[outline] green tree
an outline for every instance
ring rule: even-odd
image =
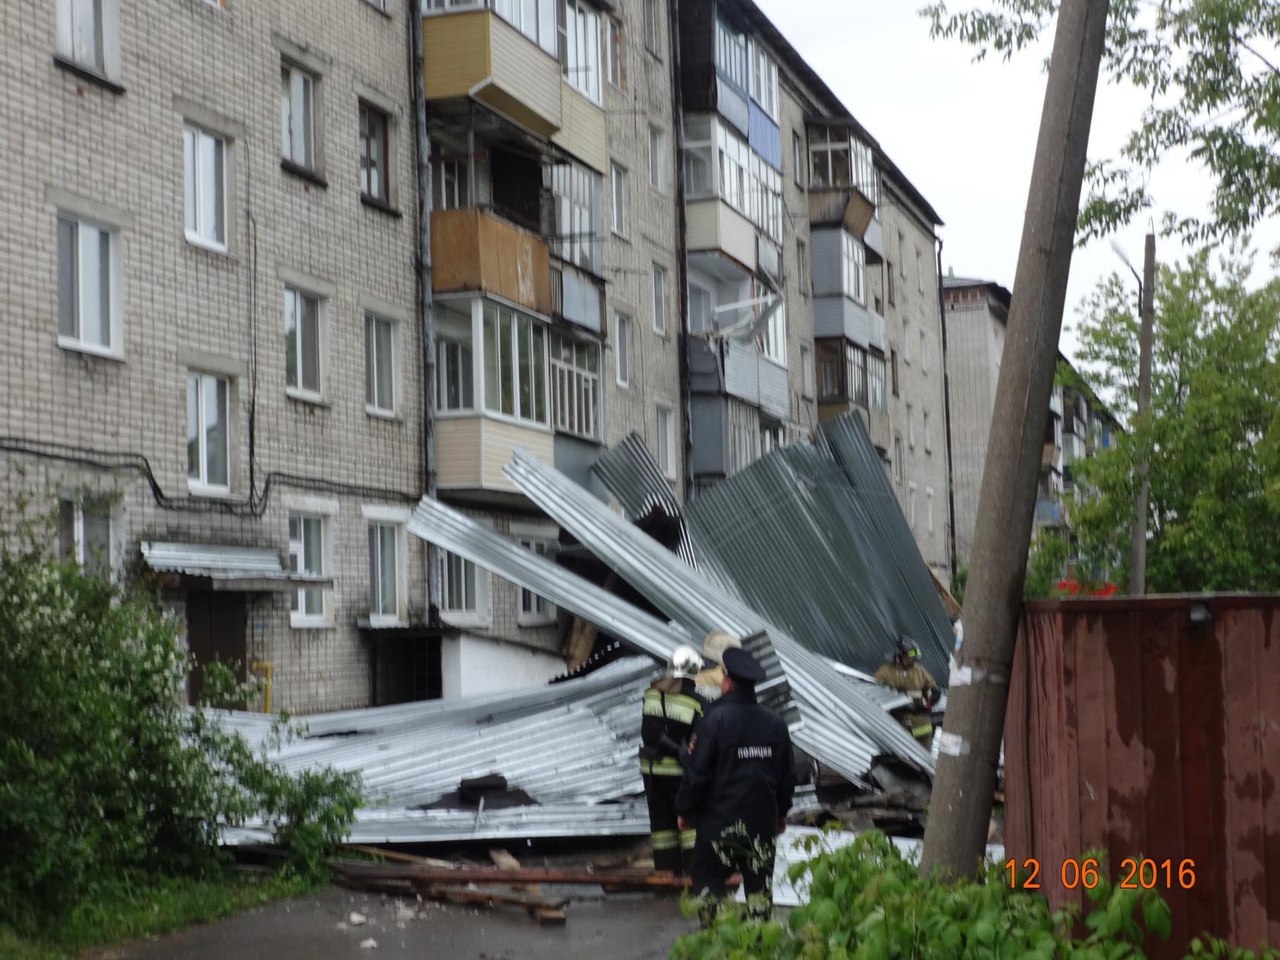
[[[1117,157],[1092,161],[1087,172],[1088,191],[1079,223],[1082,238],[1104,234],[1128,221],[1140,210],[1154,206],[1146,176],[1159,161],[1170,155],[1187,155],[1204,166],[1216,183],[1208,219],[1166,214],[1166,228],[1190,239],[1216,239],[1243,233],[1280,208],[1280,72],[1272,52],[1280,41],[1280,6],[1272,0],[1111,0],[1104,69],[1111,84],[1129,84],[1149,95],[1149,102]],[[1059,0],[983,0],[980,6],[954,13],[940,0],[922,9],[935,37],[955,37],[977,48],[979,60],[992,50],[1006,58],[1040,39],[1052,26]]]
[[[1115,447],[1076,466],[1077,481],[1093,493],[1074,507],[1072,517],[1086,569],[1116,571],[1125,581],[1139,457],[1149,457],[1150,497],[1148,524],[1147,579],[1151,592],[1219,590],[1268,591],[1280,590],[1280,539],[1274,535],[1280,518],[1280,296],[1280,278],[1250,291],[1251,259],[1234,252],[1224,255],[1215,267],[1204,250],[1185,263],[1162,269],[1158,280],[1150,414],[1145,425],[1121,434]],[[1081,359],[1097,371],[1096,381],[1123,422],[1133,425],[1136,410],[1139,320],[1133,315],[1131,288],[1113,274],[1088,298],[1080,327]]]
[[[1063,577],[1071,545],[1066,536],[1058,530],[1045,529],[1036,536],[1029,558],[1023,593],[1025,599],[1046,599],[1058,595],[1057,584]]]

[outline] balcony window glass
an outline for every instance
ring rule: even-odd
[[[564,49],[563,73],[569,85],[597,104],[601,99],[601,50],[600,15],[596,10],[577,0],[566,0],[565,8]]]
[[[868,404],[870,409],[883,412],[887,409],[886,400],[886,362],[883,355],[869,354],[867,360],[868,382]]]
[[[437,409],[451,411],[470,410],[474,409],[473,353],[469,339],[440,338],[437,342]]]
[[[483,314],[485,405],[487,410],[534,423],[548,425],[546,369],[546,327],[533,318],[510,308],[486,301]]]
[[[830,400],[844,398],[844,373],[842,351],[842,344],[838,341],[821,341],[816,342],[819,395],[820,400]]]
[[[466,10],[491,9],[532,41],[554,56],[557,52],[556,7],[561,0],[425,0],[426,13],[443,13]]]
[[[768,116],[777,122],[779,118],[778,77],[778,66],[765,48],[753,40],[750,46],[751,73],[750,78],[750,95]]]
[[[865,250],[860,242],[848,233],[842,231],[844,293],[858,303],[865,305]]]
[[[691,197],[710,195],[715,193],[715,179],[713,175],[715,160],[713,149],[713,123],[707,116],[685,119],[684,134],[685,141],[684,152],[685,186],[686,194]]]
[[[564,162],[547,167],[545,174],[547,185],[553,197],[551,233],[553,253],[559,258],[597,274],[602,273],[602,177],[587,167],[571,162]]]
[[[718,175],[716,179],[720,198],[743,215],[773,239],[781,241],[782,227],[781,175],[735,133],[713,119],[709,125],[714,128],[717,149]]]
[[[758,345],[765,357],[775,362],[785,366],[787,362],[787,328],[785,310],[785,303],[780,300],[767,322],[765,328],[759,336]]]
[[[435,209],[440,210],[462,209],[470,206],[470,197],[468,173],[468,163],[464,160],[439,159],[432,166],[433,182],[433,204]]]
[[[748,89],[748,48],[746,35],[737,30],[726,22],[722,17],[716,17],[716,44],[715,61],[717,70],[723,77],[743,91]]]
[[[868,407],[868,388],[867,351],[858,346],[845,344],[847,398],[859,405],[864,407]]]
[[[713,299],[710,291],[697,283],[690,281],[688,287],[688,307],[689,327],[690,333],[710,333],[714,330],[713,307]]]
[[[599,411],[600,407],[599,345],[593,342],[578,340],[559,334],[552,334],[550,345],[552,400],[555,429],[591,440],[601,440]]]

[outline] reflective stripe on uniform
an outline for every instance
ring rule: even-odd
[[[932,724],[912,726],[910,731],[912,735],[918,738],[927,736],[933,732]]]
[[[647,716],[661,717],[690,726],[702,713],[700,703],[691,696],[677,693],[663,695],[658,691],[648,690],[643,697],[643,714]]]
[[[668,776],[683,776],[683,770],[677,758],[671,757],[665,757],[658,760],[640,760],[641,773],[645,775]]]
[[[684,830],[679,832],[679,845],[682,850],[692,850],[695,845],[696,839],[696,830]]]
[[[664,830],[660,831],[653,831],[651,835],[652,846],[654,850],[663,850],[676,849],[680,839],[677,831],[673,830]]]

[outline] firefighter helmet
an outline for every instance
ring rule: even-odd
[[[702,661],[698,654],[691,646],[681,645],[674,650],[670,660],[670,674],[674,677],[685,677],[694,678],[702,668]]]

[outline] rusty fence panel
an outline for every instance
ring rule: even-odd
[[[1086,851],[1104,849],[1112,879],[1156,886],[1174,914],[1171,941],[1148,950],[1151,957],[1181,957],[1188,939],[1207,930],[1239,946],[1280,945],[1280,726],[1280,596],[1187,596],[1030,603],[1025,608],[1012,673],[1005,736],[1006,849],[1010,858],[1038,861],[1041,891],[1055,908],[1072,902],[1084,905],[1083,887],[1068,888]]]

